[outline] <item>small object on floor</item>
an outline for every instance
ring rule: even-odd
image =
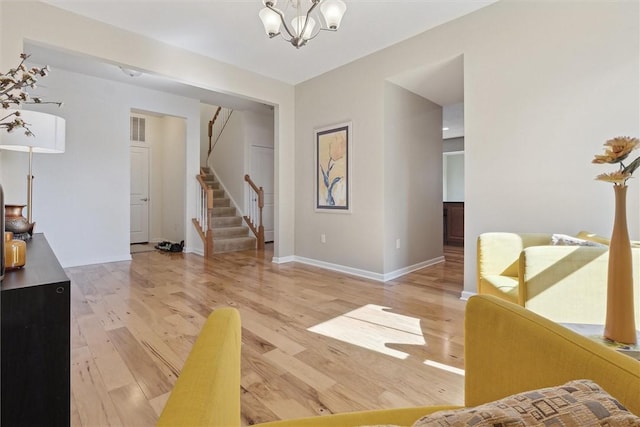
[[[179,242],[181,243],[173,243],[168,241],[165,241],[161,242],[155,246],[156,249],[168,252],[183,252],[184,242],[184,241]]]
[[[178,244],[179,243],[175,243],[171,244],[170,251],[173,252],[182,252],[183,250],[184,245],[184,241],[182,241]]]
[[[154,246],[157,249],[166,251],[170,250],[171,242],[167,241],[163,241]]]

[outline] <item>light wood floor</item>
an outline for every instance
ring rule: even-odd
[[[273,420],[359,410],[448,403],[463,404],[463,316],[464,302],[459,300],[463,285],[462,248],[445,248],[446,261],[384,284],[296,263],[278,265],[270,262],[272,254],[268,248],[264,254],[254,251],[217,255],[208,261],[197,255],[153,252],[133,254],[133,261],[67,268],[72,285],[72,426],[153,426],[209,311],[225,305],[239,308],[243,325],[242,368],[242,417],[245,425]]]

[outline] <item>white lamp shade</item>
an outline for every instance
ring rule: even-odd
[[[305,27],[306,16],[296,16],[291,22],[294,34],[299,37],[300,37],[302,31],[304,28],[304,34],[302,34],[302,38],[306,40],[311,39],[315,25],[315,20],[311,17],[308,18],[308,23],[305,30]]]
[[[31,150],[34,153],[64,153],[65,149],[65,120],[57,116],[45,113],[27,110],[20,110],[20,117],[34,135],[26,135],[24,128],[16,128],[9,132],[4,132],[0,133],[0,149],[16,151],[23,151],[27,152]],[[3,115],[10,114],[17,110],[3,110]]]
[[[341,0],[324,0],[321,4],[321,12],[325,20],[325,22],[328,28],[335,30],[339,28],[342,18],[346,10],[346,4]]]
[[[270,9],[265,7],[259,12],[259,16],[264,26],[267,35],[271,36],[280,33],[281,17],[274,11]]]

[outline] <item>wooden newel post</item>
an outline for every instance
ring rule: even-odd
[[[258,236],[258,249],[264,250],[265,246],[265,236],[262,216],[263,212],[264,202],[264,192],[263,187],[259,187],[258,196],[259,217]]]

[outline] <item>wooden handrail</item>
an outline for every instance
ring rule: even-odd
[[[245,221],[256,237],[258,242],[258,249],[264,249],[265,245],[265,238],[262,212],[263,214],[264,200],[264,192],[263,187],[259,187],[253,182],[248,174],[246,174],[243,179],[248,183],[250,187],[257,195],[257,210],[258,218],[257,222],[250,214],[243,217]],[[247,206],[247,211],[251,212],[255,210],[251,206]]]
[[[209,163],[209,159],[224,130],[234,110],[229,108],[220,106],[217,109],[212,119],[208,123],[208,129],[209,145],[207,157],[207,163]]]
[[[245,174],[244,179],[256,193],[261,194],[259,193],[263,193],[263,188],[261,187],[259,187],[253,182],[248,174]],[[263,207],[263,203],[262,205],[259,207]]]
[[[221,111],[222,107],[219,106],[216,111],[213,117],[208,123],[208,136],[209,140],[208,153],[208,157],[209,157],[211,153],[213,148],[212,145],[213,127],[216,120],[218,116]]]

